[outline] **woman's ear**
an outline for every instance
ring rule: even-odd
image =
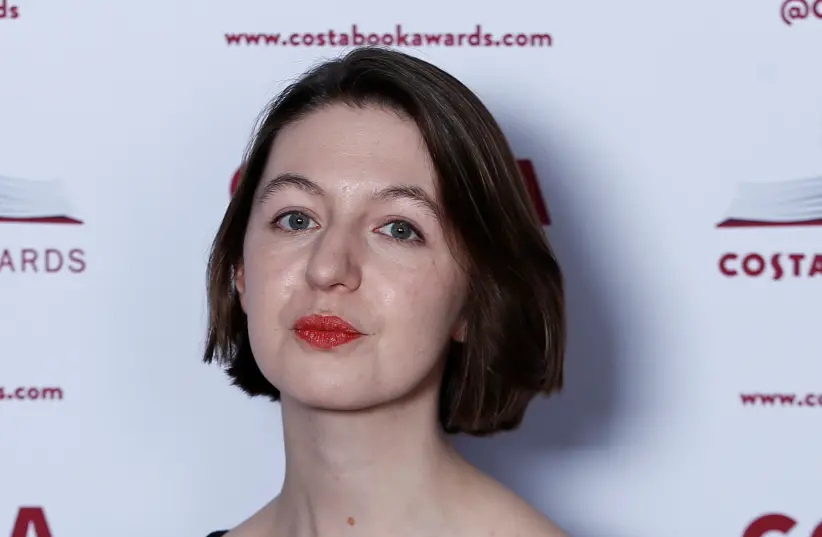
[[[245,296],[245,290],[246,290],[244,274],[244,266],[241,262],[235,269],[234,274],[234,285],[237,292],[240,300],[241,306],[244,312],[246,311]]]

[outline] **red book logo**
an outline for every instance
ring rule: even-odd
[[[83,222],[71,215],[73,211],[60,183],[56,181],[34,181],[0,176],[0,222],[71,224],[82,224]]]
[[[550,217],[544,200],[536,173],[532,161],[527,159],[517,160],[529,194],[535,207],[538,216],[543,226],[547,226],[551,224]],[[235,173],[232,178],[230,186],[230,195],[234,194],[239,185],[244,169],[244,164]]]
[[[745,183],[739,186],[735,196],[723,220],[717,224],[717,228],[754,227],[775,227],[822,226],[822,204],[818,203],[822,195],[822,177],[785,181],[761,183]]]

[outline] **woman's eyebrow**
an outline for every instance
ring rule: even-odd
[[[439,220],[440,212],[440,207],[428,194],[425,190],[418,186],[412,185],[394,185],[378,190],[372,195],[372,199],[378,201],[388,201],[406,199],[420,205],[435,218]]]
[[[420,205],[435,218],[439,220],[441,208],[433,198],[421,187],[414,185],[393,185],[380,189],[372,194],[371,200],[378,201],[409,200]],[[313,181],[301,175],[289,172],[281,174],[267,182],[261,191],[258,201],[262,203],[272,195],[288,187],[293,187],[311,195],[324,196],[325,192],[322,187]]]
[[[316,183],[305,177],[294,173],[284,173],[279,175],[267,182],[261,191],[259,196],[258,201],[262,203],[272,195],[290,186],[312,195],[321,196],[325,194],[324,190]]]

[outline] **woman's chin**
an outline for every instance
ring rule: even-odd
[[[403,397],[410,389],[386,389],[378,387],[372,382],[308,382],[304,381],[297,383],[286,383],[279,386],[282,399],[288,398],[299,405],[319,410],[338,411],[362,411],[386,405]]]
[[[337,384],[307,383],[303,382],[298,385],[289,385],[279,388],[283,399],[288,398],[301,406],[332,411],[360,411],[379,406],[387,402],[391,397],[381,397],[377,390],[372,387],[347,384]]]

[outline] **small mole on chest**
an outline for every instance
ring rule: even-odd
[[[349,526],[354,526],[355,524],[355,519],[352,517],[348,517],[347,522]]]

